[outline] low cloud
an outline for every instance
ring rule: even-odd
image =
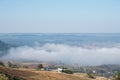
[[[109,64],[120,64],[119,62],[120,60],[120,48],[114,47],[108,48],[104,47],[100,48],[85,48],[77,46],[72,46],[61,44],[46,44],[42,46],[36,46],[32,47],[28,46],[24,46],[15,48],[11,48],[8,52],[9,53],[1,58],[8,60],[23,61],[27,60],[25,61],[43,61],[47,62],[48,61],[52,61],[56,62],[60,61],[64,63],[73,64],[75,63],[83,65],[92,65]]]

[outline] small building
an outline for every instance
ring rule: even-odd
[[[58,68],[57,71],[58,73],[62,73],[62,68]]]
[[[42,70],[46,70],[43,68],[39,69]]]
[[[94,69],[93,71],[94,75],[96,72]]]
[[[47,68],[43,68],[47,71],[50,71],[53,70],[48,67],[45,67]]]

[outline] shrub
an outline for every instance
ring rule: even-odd
[[[88,77],[94,79],[96,78],[92,75],[88,73],[87,72]]]
[[[37,69],[39,69],[40,70],[44,68],[42,64],[38,64]]]
[[[68,69],[63,69],[62,72],[69,74],[73,74],[73,71]]]
[[[119,70],[115,77],[115,80],[120,80],[120,72]]]
[[[3,62],[1,60],[0,62],[0,66],[5,66]]]
[[[8,80],[8,78],[4,75],[0,74],[0,80]]]
[[[8,67],[11,68],[18,68],[20,67],[16,64],[14,64],[10,62],[8,62]]]

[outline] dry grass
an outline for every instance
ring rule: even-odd
[[[0,68],[0,72],[5,73],[11,76],[16,77],[23,80],[91,80],[93,79],[89,79],[87,74],[69,74],[59,73],[52,71],[39,71],[32,69],[12,69],[1,67]],[[104,79],[96,79],[99,80],[106,80]]]
[[[38,75],[29,76],[29,78],[31,78],[37,80],[89,80],[87,74],[70,74],[58,73],[54,71],[40,71],[32,69],[24,69],[20,68],[22,69],[18,69],[24,71],[32,72]]]
[[[2,73],[8,76],[8,77],[22,80],[36,80],[32,78],[30,78],[30,76],[34,76],[38,74],[33,72],[28,71],[24,71],[20,70],[11,69],[3,67],[0,67],[0,73]]]
[[[106,78],[102,77],[97,77],[96,80],[108,80]]]
[[[38,80],[88,80],[88,78],[84,77],[79,76],[81,75],[77,76],[76,76],[72,74],[66,74],[60,73],[49,71],[35,71],[35,73],[39,74],[35,76],[32,76],[32,78],[36,78]]]

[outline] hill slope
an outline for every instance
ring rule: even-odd
[[[29,70],[25,70],[11,69],[3,67],[0,67],[0,73],[4,73],[5,74],[10,78],[11,78],[19,80],[92,80],[88,78],[87,75],[79,74],[80,75],[76,74],[66,74],[60,73],[49,71],[43,71]]]

